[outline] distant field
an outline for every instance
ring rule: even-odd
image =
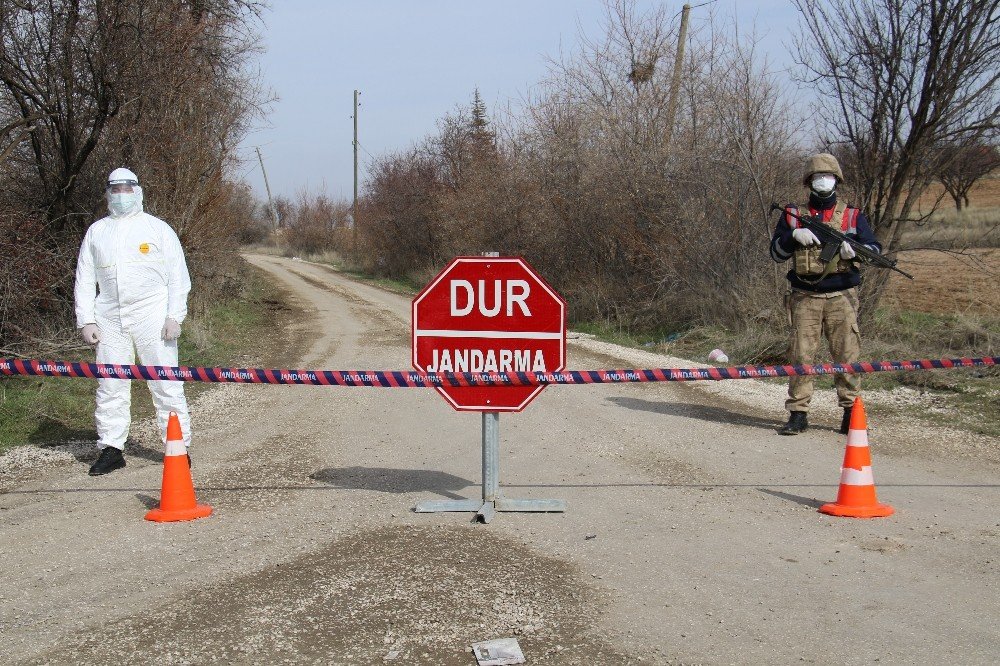
[[[918,250],[901,252],[898,256],[899,267],[915,276],[912,281],[893,273],[884,303],[896,305],[904,309],[936,314],[980,314],[995,317],[1000,310],[1000,290],[997,286],[997,281],[1000,277],[1000,249],[979,249],[967,251],[961,255],[934,250]]]
[[[902,247],[911,249],[932,248],[954,249],[967,248],[1000,248],[1000,175],[980,180],[970,192],[970,207],[957,212],[952,198],[947,194],[942,198],[934,215],[923,223],[911,225],[903,237]],[[940,184],[934,183],[921,199],[919,212],[928,213],[943,190]]]
[[[979,209],[1000,208],[1000,173],[995,172],[992,176],[981,178],[973,187],[970,192],[970,208]],[[923,210],[929,210],[940,195],[944,193],[940,206],[941,212],[955,210],[954,201],[944,190],[940,184],[935,182],[929,187],[927,192],[922,196],[919,203]]]
[[[913,282],[894,274],[888,299],[897,301],[903,308],[937,314],[977,314],[995,318],[1000,311],[1000,290],[996,287],[1000,274],[1000,236],[1000,173],[977,182],[971,190],[969,209],[956,211],[952,198],[945,193],[933,221],[914,229],[904,237],[904,245],[910,247],[950,247],[963,253],[958,255],[934,250],[915,250],[901,252],[898,256],[901,267],[915,276]],[[944,189],[935,182],[921,200],[920,204],[928,210]]]

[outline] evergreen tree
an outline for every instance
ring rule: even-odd
[[[486,106],[482,99],[478,87],[474,91],[473,100],[471,110],[470,134],[473,144],[477,150],[491,152],[495,152],[495,134],[489,127],[489,120]]]

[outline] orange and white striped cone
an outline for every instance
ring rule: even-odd
[[[209,516],[213,512],[210,506],[197,504],[186,449],[184,445],[181,427],[176,413],[171,412],[168,421],[166,443],[162,477],[160,506],[144,515],[146,520],[161,522],[185,521]]]
[[[843,517],[869,518],[890,516],[894,511],[893,507],[878,503],[873,477],[867,431],[866,417],[862,400],[858,396],[853,405],[841,478],[837,501],[820,506],[819,511],[826,514]]]

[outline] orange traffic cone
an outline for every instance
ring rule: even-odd
[[[163,464],[163,468],[160,506],[144,515],[146,520],[161,522],[185,521],[209,516],[213,512],[210,506],[197,504],[189,465],[189,461],[183,441],[182,431],[176,413],[171,412],[168,421],[165,454]]]
[[[876,498],[867,433],[866,417],[862,401],[859,396],[855,401],[852,410],[846,449],[837,501],[820,507],[819,511],[833,516],[865,518],[890,516],[894,511],[893,507],[879,503]]]

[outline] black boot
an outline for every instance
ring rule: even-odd
[[[839,430],[840,434],[848,434],[849,432],[852,413],[852,407],[845,407],[843,413],[841,425]]]
[[[807,418],[807,413],[800,411],[791,411],[788,422],[778,431],[782,435],[796,435],[805,431],[808,427]]]
[[[107,445],[101,452],[96,462],[89,468],[89,475],[94,476],[103,475],[115,470],[127,466],[121,450]]]

